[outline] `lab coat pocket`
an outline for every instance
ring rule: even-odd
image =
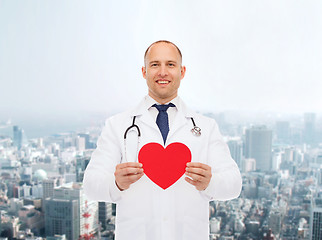
[[[195,239],[202,240],[208,240],[209,238],[209,225],[208,221],[204,221],[194,218],[190,216],[185,216],[183,222],[184,226],[183,227],[183,238],[181,239],[188,240],[197,240]]]
[[[116,223],[115,236],[115,240],[130,240],[128,239],[137,240],[146,240],[146,234],[145,223],[144,218],[133,218],[128,220],[122,221]]]

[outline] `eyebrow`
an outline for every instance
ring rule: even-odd
[[[155,63],[159,63],[161,61],[153,61],[149,62],[149,64]]]
[[[177,65],[177,61],[173,60],[169,60],[165,62],[170,63],[176,63]],[[149,62],[149,64],[156,63],[160,63],[160,61],[157,60]]]

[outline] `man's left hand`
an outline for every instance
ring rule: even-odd
[[[205,164],[196,162],[188,162],[187,165],[186,169],[186,173],[185,174],[189,177],[185,177],[185,180],[189,183],[195,186],[197,190],[201,191],[205,190],[208,186],[212,176],[211,169],[211,167]]]

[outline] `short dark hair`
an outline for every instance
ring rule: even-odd
[[[182,61],[182,54],[179,48],[173,43],[167,40],[159,40],[157,41],[152,43],[146,50],[144,56],[144,64],[145,62],[147,53],[151,47],[155,44],[160,43],[166,43],[171,44],[176,47],[177,50],[180,56],[180,57]]]

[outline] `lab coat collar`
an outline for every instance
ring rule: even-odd
[[[132,118],[133,116],[137,116],[144,115],[149,112],[148,111],[149,107],[151,107],[150,103],[151,101],[151,100],[147,98],[151,98],[151,97],[147,95],[142,100],[134,109],[131,113]],[[187,118],[190,118],[195,116],[195,112],[194,112],[188,108],[187,107],[184,102],[183,102],[179,96],[177,96],[174,100],[174,102],[172,102],[176,105],[178,112],[178,114],[182,115]]]
[[[159,103],[150,96],[148,94],[145,98],[145,103],[148,110],[150,110],[150,109],[154,104],[158,105],[162,105]],[[180,109],[179,97],[178,96],[176,97],[170,101],[164,104],[168,104],[170,103],[174,104],[177,110]]]

